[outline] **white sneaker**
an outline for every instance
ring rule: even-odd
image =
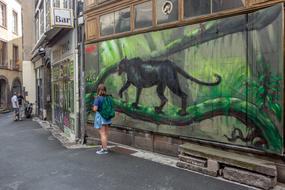
[[[107,154],[108,152],[109,151],[102,148],[100,150],[96,151],[96,154],[102,155],[103,154]]]

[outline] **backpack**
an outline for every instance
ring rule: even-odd
[[[105,96],[103,100],[102,105],[100,112],[99,112],[102,117],[107,120],[112,119],[114,116],[115,118],[115,112],[113,106],[113,101],[111,97],[112,96]]]

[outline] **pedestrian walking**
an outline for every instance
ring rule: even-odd
[[[94,128],[98,129],[99,131],[102,146],[100,150],[96,151],[97,154],[107,154],[108,152],[107,145],[108,143],[109,127],[112,123],[111,119],[115,116],[115,112],[113,108],[113,106],[112,99],[110,95],[107,95],[107,91],[105,86],[104,84],[100,84],[97,89],[97,96],[94,101],[93,106],[93,111],[97,113],[95,113],[94,124]]]
[[[12,97],[11,100],[12,107],[14,112],[14,119],[16,122],[19,118],[19,106],[18,99],[16,93],[17,92],[15,92]]]
[[[22,93],[18,93],[17,97],[19,106],[19,120],[22,120],[24,108],[24,97],[20,94]]]

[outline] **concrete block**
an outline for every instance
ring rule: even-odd
[[[134,132],[133,146],[135,146],[136,148],[145,149],[143,150],[153,151],[153,135],[148,133],[140,132]]]
[[[173,138],[169,137],[164,137],[159,135],[155,135],[154,138],[154,152],[158,152],[159,153],[173,156],[177,156],[178,154],[178,150],[179,144],[176,144],[177,141],[174,141]]]
[[[285,164],[277,163],[276,162],[278,177],[277,181],[278,179],[278,182],[283,183],[285,183]]]
[[[190,164],[185,162],[179,161],[178,161],[176,165],[178,167],[183,168],[185,169],[194,171],[208,175],[216,177],[217,175],[217,171],[215,172],[216,171],[212,171],[205,167],[202,167],[195,165]]]
[[[122,130],[113,128],[110,128],[109,135],[109,141],[126,145],[131,146],[132,144],[133,135],[132,132],[127,132],[126,130]]]
[[[277,184],[276,177],[275,178],[259,174],[244,170],[235,168],[227,167],[226,166],[223,170],[223,177],[226,179],[240,183],[256,187],[261,188],[267,190],[274,187]]]
[[[207,162],[207,167],[210,171],[217,172],[218,172],[219,168],[220,168],[219,165],[219,164],[216,160],[208,159]]]
[[[187,156],[180,154],[179,156],[179,160],[183,162],[184,162],[194,165],[201,167],[206,167],[207,165],[207,161],[204,159],[196,158],[188,156]]]

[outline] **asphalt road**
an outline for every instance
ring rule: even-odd
[[[106,155],[97,155],[94,149],[82,149],[70,150],[65,148],[47,131],[41,128],[37,123],[30,120],[19,122],[13,122],[11,114],[0,115],[0,190],[86,190],[186,190],[245,190],[249,188],[221,180],[163,165],[128,155],[116,152],[112,152]]]

